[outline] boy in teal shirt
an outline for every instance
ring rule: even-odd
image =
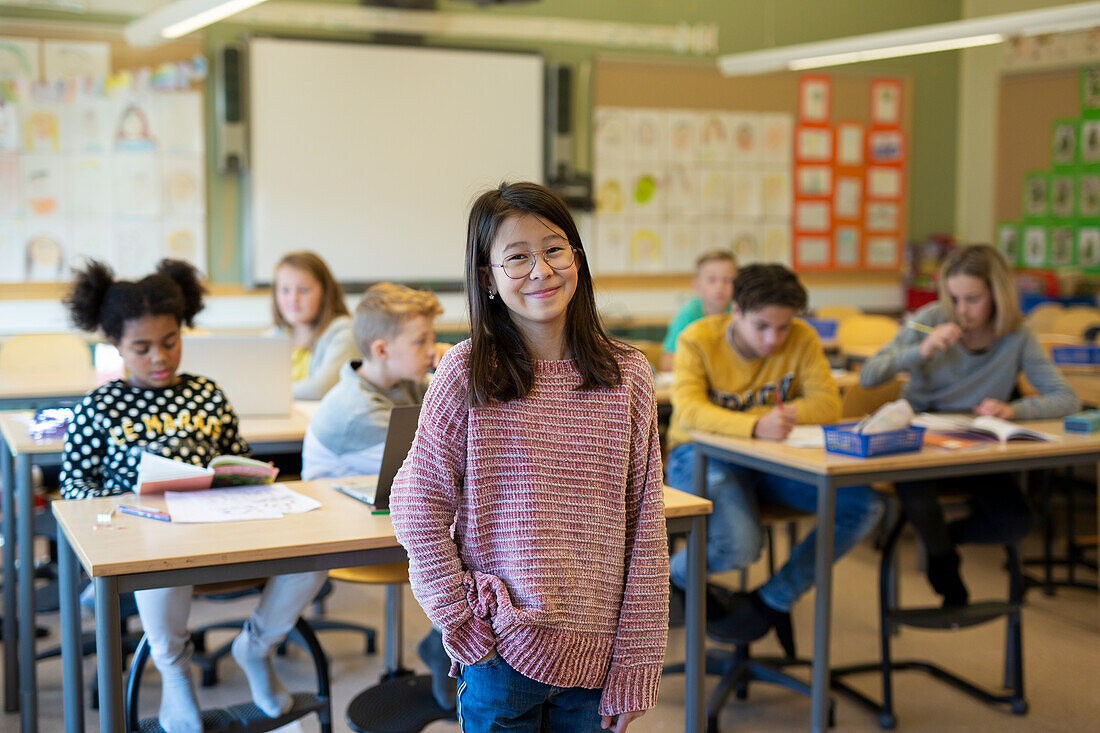
[[[695,274],[692,284],[698,296],[690,300],[683,306],[670,323],[662,347],[662,353],[659,366],[661,371],[671,371],[673,363],[673,358],[676,348],[676,341],[683,329],[693,322],[705,316],[729,312],[733,291],[733,281],[737,271],[736,262],[732,253],[727,250],[714,250],[701,255],[695,262]]]

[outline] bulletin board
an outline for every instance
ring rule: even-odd
[[[593,68],[595,185],[597,202],[593,259],[599,274],[691,271],[694,249],[730,248],[743,260],[785,261],[801,272],[898,272],[905,235],[906,157],[911,121],[911,85],[904,79],[837,73],[824,74],[825,100],[817,95],[815,108],[807,108],[807,81],[816,75],[782,73],[744,77],[723,77],[710,65],[643,63],[600,59]],[[736,152],[716,170],[728,173],[732,206],[723,216],[699,206],[686,217],[674,206],[675,186],[662,211],[646,215],[640,202],[661,201],[660,194],[648,196],[648,182],[631,153],[630,130],[625,132],[627,162],[617,192],[602,168],[615,167],[601,162],[601,135],[608,120],[618,115],[628,122],[665,117],[670,146],[673,126],[710,112],[738,130],[740,125],[762,131],[779,127],[778,119],[787,119],[792,150],[781,164],[771,157],[738,161]],[[764,188],[772,175],[785,174],[790,193],[787,212],[760,207],[744,212],[737,209],[738,180],[746,171],[759,173]],[[898,153],[891,170],[874,171],[869,156],[872,139],[889,142]],[[843,214],[837,195],[847,178],[858,183],[856,210]],[[885,82],[893,99],[892,118],[885,121],[875,114],[874,96]],[[835,146],[840,138],[851,141],[853,132],[862,161],[843,160]],[[872,177],[889,199],[871,200],[866,192]],[[799,141],[802,135],[827,144],[823,154]],[[873,230],[882,216],[890,217],[891,231]],[[755,236],[759,243],[743,251],[743,243]],[[784,250],[780,234],[787,236],[786,258],[775,255]],[[697,185],[700,196],[708,188],[705,176]],[[639,238],[639,221],[652,236]],[[652,244],[664,236],[664,246]]]
[[[1078,271],[1100,275],[1100,66],[1004,75],[1000,81],[999,93],[994,210],[997,224],[996,242],[1012,263],[1022,268]]]

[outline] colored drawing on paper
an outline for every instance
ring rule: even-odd
[[[1075,193],[1074,188],[1074,177],[1067,175],[1053,175],[1050,182],[1050,209],[1053,216],[1066,218],[1073,215]]]
[[[701,182],[695,169],[679,163],[674,163],[669,168],[668,181],[667,214],[677,217],[693,218],[700,213],[700,188]]]
[[[755,171],[734,173],[731,178],[733,203],[733,216],[743,219],[758,219],[763,216],[762,183],[760,175]]]
[[[897,232],[900,228],[900,208],[897,203],[879,202],[868,202],[866,206],[866,218],[865,227],[867,231],[878,232]]]
[[[740,114],[731,116],[731,126],[732,130],[731,141],[731,160],[736,163],[753,162],[759,161],[761,156],[758,123],[758,116],[753,114]]]
[[[829,242],[826,237],[811,236],[796,238],[797,256],[797,264],[802,267],[826,267],[829,263]]]
[[[900,130],[872,131],[868,136],[869,163],[897,163],[902,161],[904,152],[902,134]]]
[[[136,153],[113,156],[113,184],[116,215],[127,217],[153,218],[161,213],[160,179],[158,157],[152,153]]]
[[[831,131],[825,129],[809,128],[802,128],[798,130],[797,141],[798,158],[803,161],[816,162],[826,162],[832,160],[832,136]]]
[[[785,164],[790,161],[792,152],[792,136],[793,124],[792,119],[789,115],[781,114],[766,114],[760,116],[760,162],[771,164]]]
[[[1074,229],[1070,226],[1055,226],[1050,233],[1050,265],[1055,266],[1067,266],[1072,264],[1073,260],[1074,238]]]
[[[628,160],[636,162],[664,160],[667,154],[668,124],[668,118],[665,112],[657,110],[636,110],[628,113],[630,137],[629,135]]]
[[[596,109],[593,120],[596,161],[597,170],[610,165],[614,167],[625,164],[627,160],[627,130],[626,113],[624,109],[603,107]]]
[[[894,80],[877,80],[871,83],[871,118],[875,125],[896,126],[900,124],[901,96],[901,82]]]
[[[21,148],[19,130],[20,130],[19,115],[15,105],[6,102],[0,94],[0,151],[14,151]]]
[[[119,116],[115,127],[114,140],[115,150],[129,152],[150,152],[156,150],[156,141],[153,135],[150,116],[142,101],[134,101],[125,105]]]
[[[65,247],[67,228],[61,221],[37,222],[25,228],[24,280],[34,282],[53,282],[65,280],[67,276],[67,257]]]
[[[27,152],[48,153],[55,153],[60,151],[60,123],[57,109],[52,107],[40,106],[31,109],[23,118],[24,148]]]
[[[728,159],[727,148],[729,144],[730,136],[725,116],[715,112],[704,114],[701,128],[699,150],[699,161],[722,161]]]
[[[880,267],[891,268],[897,266],[899,260],[900,246],[899,240],[893,237],[873,236],[867,238],[867,244],[865,260],[865,265],[872,267]]]
[[[702,214],[721,216],[728,216],[732,214],[731,208],[732,204],[731,185],[728,174],[720,170],[705,170],[700,173],[702,182],[700,188]]]
[[[762,232],[761,228],[753,225],[742,225],[734,224],[732,231],[732,250],[737,260],[739,266],[755,263],[762,260],[762,245],[761,238]]]
[[[791,265],[791,243],[790,230],[788,226],[767,225],[763,228],[762,261],[783,264],[787,266]]]
[[[0,151],[0,219],[11,218],[20,214],[22,209],[21,184],[20,178],[19,159],[13,151]]]
[[[1100,216],[1100,174],[1083,174],[1078,180],[1079,196],[1078,213],[1080,217],[1095,217]]]
[[[830,83],[828,79],[823,77],[802,77],[800,81],[799,98],[799,106],[800,120],[808,122],[823,123],[828,121],[830,113]]]
[[[797,167],[798,192],[801,197],[826,197],[832,195],[832,167],[824,165],[806,165]]]
[[[621,217],[605,217],[601,216],[597,222],[595,232],[596,238],[594,250],[594,268],[598,273],[607,274],[614,274],[627,272],[627,240],[626,225]]]
[[[902,180],[901,169],[896,167],[869,167],[868,172],[868,198],[888,198],[895,199],[900,197],[902,192]]]
[[[785,170],[768,170],[761,175],[761,187],[763,214],[765,218],[770,220],[778,218],[785,219],[790,218],[792,203],[790,174]]]
[[[796,229],[801,232],[824,232],[830,229],[830,207],[828,202],[798,201],[796,205]]]
[[[102,155],[83,155],[67,157],[71,214],[76,217],[97,218],[106,218],[112,209],[113,198],[112,177],[109,157]]]
[[[1025,183],[1024,212],[1026,216],[1038,217],[1047,215],[1048,199],[1048,178],[1042,174],[1029,174]]]
[[[22,189],[24,197],[24,213],[29,216],[39,217],[58,216],[64,213],[62,205],[63,196],[62,169],[62,160],[59,156],[47,155],[25,155],[21,157]]]
[[[1100,227],[1094,226],[1088,226],[1078,228],[1078,240],[1077,251],[1078,263],[1083,267],[1091,269],[1100,268]]]
[[[1083,120],[1081,126],[1081,135],[1080,152],[1081,162],[1085,164],[1092,164],[1100,162],[1100,120]]]
[[[858,266],[860,259],[860,231],[858,227],[850,226],[838,226],[834,233],[834,262],[835,266],[851,267]]]
[[[695,161],[700,141],[700,119],[698,115],[690,112],[675,112],[670,114],[670,160],[679,163],[689,163]]]
[[[1010,265],[1014,265],[1017,261],[1019,257],[1019,230],[1017,226],[1013,224],[1002,224],[998,230],[998,248],[1005,257]]]
[[[625,201],[623,175],[619,173],[606,172],[599,175],[597,179],[595,195],[597,212],[601,214],[618,215],[624,211]]]
[[[653,228],[639,228],[631,235],[629,253],[631,269],[645,271],[659,271],[664,263],[664,253],[661,238]]]
[[[837,178],[834,202],[834,213],[837,218],[849,220],[854,220],[860,218],[862,202],[862,183],[860,179],[848,176],[842,176]]]
[[[837,126],[837,164],[843,166],[859,166],[863,164],[863,152],[864,144],[863,129],[861,125],[854,123],[843,123]]]
[[[1072,121],[1062,121],[1055,124],[1053,135],[1051,157],[1052,163],[1056,165],[1071,165],[1075,162],[1076,148],[1076,136],[1077,132],[1076,123]]]
[[[1024,230],[1024,263],[1029,267],[1043,267],[1046,261],[1047,245],[1046,227],[1041,226],[1027,226]]]

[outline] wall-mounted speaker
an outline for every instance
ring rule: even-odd
[[[572,207],[578,209],[591,209],[593,205],[590,176],[576,173],[573,165],[574,145],[574,134],[572,121],[574,89],[572,68],[563,64],[548,64],[546,71],[545,120],[545,175],[548,186],[557,193]]]
[[[247,74],[247,55],[243,46],[227,45],[217,50],[214,64],[215,82],[215,112],[216,116],[215,133],[216,157],[219,170],[223,172],[248,169],[248,125],[246,84]]]

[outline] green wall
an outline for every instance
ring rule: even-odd
[[[568,18],[658,24],[717,23],[719,54],[723,54],[955,20],[962,17],[962,0],[671,0],[547,0],[514,6],[480,8],[468,1],[438,0],[439,9],[444,12]],[[910,147],[909,234],[915,238],[953,230],[955,218],[955,170],[959,62],[957,51],[842,67],[833,73],[876,73],[908,76],[914,89],[913,136]],[[213,281],[240,282],[243,276],[239,183],[235,175],[221,175],[215,169],[213,145],[208,145],[209,266]],[[591,109],[587,76],[596,57],[642,59],[678,56],[672,53],[628,53],[589,46],[558,44],[498,43],[491,47],[541,51],[549,62],[572,64],[577,72],[578,94],[574,110],[577,131],[587,132]],[[251,27],[225,22],[206,31],[205,44],[208,52],[247,33],[286,34],[286,29]],[[590,146],[583,140],[577,144],[577,167],[590,171]],[[370,35],[309,32],[304,37],[370,40]],[[72,14],[21,10],[9,14],[33,17],[72,19]],[[207,140],[213,140],[213,85],[208,85]],[[483,47],[487,44],[428,38],[427,44]],[[326,4],[359,4],[353,0],[326,0]]]

